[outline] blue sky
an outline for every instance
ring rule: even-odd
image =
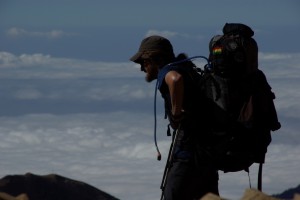
[[[23,1],[12,0],[10,1],[1,0],[1,24],[12,26],[53,27],[97,27],[110,26],[139,27],[146,26],[161,27],[165,26],[170,27],[189,27],[197,25],[208,26],[220,25],[225,21],[232,21],[239,20],[251,25],[264,26],[292,26],[299,25],[299,13],[297,12],[299,7],[299,2],[295,0],[287,0],[283,2],[278,0],[273,1],[269,0],[261,1],[257,0],[249,1],[244,0],[240,1],[230,0],[226,1],[211,1],[205,0],[200,2],[194,1],[188,1],[184,3],[178,0],[170,1],[139,1],[135,0],[123,1],[103,1],[91,0],[87,2],[82,0],[67,0],[55,1],[45,0],[41,1],[37,0]]]
[[[163,35],[172,41],[176,53],[185,52],[191,56],[208,54],[208,42],[213,35],[220,34],[225,22],[242,22],[252,27],[259,46],[259,66],[265,73],[277,97],[275,102],[283,128],[273,134],[273,141],[269,149],[264,170],[263,189],[268,194],[279,193],[288,188],[299,185],[300,145],[299,135],[300,105],[300,91],[298,87],[300,83],[300,55],[298,38],[300,33],[300,4],[298,0],[288,0],[240,1],[236,0],[220,1],[191,1],[183,3],[179,0],[162,2],[122,1],[104,1],[54,0],[49,1],[33,0],[22,1],[10,0],[0,0],[0,137],[0,150],[1,154],[0,177],[10,174],[22,174],[28,172],[43,174],[55,173],[86,182],[106,191],[123,200],[158,199],[160,195],[159,187],[170,140],[165,134],[166,122],[163,118],[162,101],[158,100],[159,112],[158,138],[163,158],[161,162],[156,161],[156,153],[153,142],[153,101],[154,83],[147,84],[138,66],[128,60],[137,49],[142,39],[147,35],[156,34]],[[222,197],[238,199],[249,185],[247,173],[220,174],[220,190]],[[255,164],[251,169],[252,186],[255,186],[257,172]],[[206,63],[197,59],[196,63],[200,68]]]
[[[270,51],[279,46],[286,51],[297,49],[295,45],[281,37],[290,39],[298,37],[300,24],[299,20],[300,16],[298,11],[300,4],[297,0],[277,1],[268,0],[264,1],[255,0],[251,1],[238,1],[234,0],[224,1],[189,1],[185,3],[181,1],[157,1],[151,2],[135,1],[109,1],[105,2],[93,0],[89,1],[76,0],[46,1],[31,0],[27,1],[10,1],[0,0],[0,34],[1,49],[19,54],[26,53],[42,53],[60,57],[74,57],[84,59],[115,61],[127,60],[138,45],[141,39],[150,31],[163,32],[174,44],[176,52],[185,51],[194,54],[207,53],[207,43],[213,34],[220,33],[222,26],[227,22],[240,22],[248,24],[256,31],[256,38],[261,43],[260,47]],[[273,40],[277,41],[275,45]]]

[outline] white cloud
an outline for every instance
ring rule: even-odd
[[[43,66],[48,63],[49,65],[51,62],[51,57],[50,55],[36,54],[29,55],[27,54],[23,54],[19,56],[17,56],[11,53],[7,52],[0,52],[0,68],[6,68],[8,67],[13,68],[30,67],[39,66]]]
[[[32,88],[26,88],[22,90],[19,90],[15,91],[14,96],[18,99],[25,99],[23,100],[36,99],[41,98],[42,96],[41,92],[36,89]]]
[[[283,60],[289,60],[295,58],[297,58],[299,56],[296,52],[296,54],[280,53],[260,53],[259,56],[261,60],[269,60],[273,61],[285,59]]]
[[[6,154],[1,157],[0,175],[25,173],[30,170],[31,172],[39,174],[52,173],[57,173],[80,180],[84,181],[108,192],[122,199],[137,199],[146,191],[136,191],[136,188],[141,184],[146,188],[156,182],[160,183],[160,178],[164,163],[155,161],[155,152],[152,139],[152,126],[137,126],[136,123],[137,118],[141,117],[146,121],[151,121],[152,115],[138,115],[131,113],[125,113],[119,112],[105,115],[71,115],[65,116],[43,115],[29,115],[16,118],[1,118],[0,127],[0,136],[4,138],[0,143],[1,153]],[[151,186],[148,191],[150,196],[155,197],[159,189]],[[127,193],[121,193],[124,187],[128,189]],[[130,185],[134,187],[127,187],[122,184]],[[150,178],[143,179],[146,175]]]
[[[146,37],[153,35],[159,35],[164,37],[171,38],[179,35],[179,33],[170,31],[164,31],[154,30],[150,30],[146,33]]]
[[[267,72],[267,77],[270,77],[278,79],[278,78],[282,79],[287,78],[299,78],[300,76],[299,69],[300,57],[300,53],[261,53],[263,52],[259,53],[259,68],[260,68]]]
[[[38,174],[56,173],[89,183],[118,197],[125,200],[137,200],[142,196],[146,199],[158,199],[160,195],[159,188],[170,142],[170,138],[165,135],[165,123],[160,121],[158,128],[159,146],[163,156],[163,160],[159,162],[156,159],[156,152],[154,147],[152,135],[153,131],[152,120],[152,114],[139,114],[120,112],[104,114],[87,114],[58,116],[52,115],[29,115],[18,117],[2,117],[0,121],[0,136],[4,139],[0,141],[1,158],[0,175],[15,174],[22,174],[29,171]],[[263,189],[266,193],[271,194],[280,192],[288,187],[294,187],[299,183],[297,179],[300,160],[299,154],[300,146],[279,145],[271,144],[264,167]],[[220,173],[220,191],[223,196],[232,199],[237,199],[242,196],[245,189],[249,187],[248,176],[245,172],[231,173]],[[257,166],[255,165],[250,168],[250,173],[252,186],[256,188]]]
[[[0,80],[7,80],[11,79],[16,80],[5,87],[6,92],[2,91],[1,95],[7,98],[12,97],[20,100],[49,99],[47,100],[73,99],[83,101],[114,101],[129,102],[133,100],[153,99],[153,85],[144,83],[144,75],[140,70],[136,68],[136,65],[128,62],[124,63],[98,62],[64,58],[56,58],[49,55],[37,54],[27,55],[29,54],[23,54],[19,56],[6,52],[0,52]],[[135,84],[136,79],[143,84]],[[13,89],[8,89],[10,87]]]
[[[6,31],[6,34],[11,37],[35,37],[53,39],[57,39],[61,38],[65,36],[75,35],[76,34],[67,33],[61,30],[52,30],[47,32],[37,31],[29,31],[21,28],[13,27]]]
[[[148,30],[145,36],[146,37],[154,35],[159,35],[170,39],[176,37],[178,37],[188,39],[194,39],[199,40],[204,38],[203,36],[197,35],[191,35],[186,33],[182,33],[170,31],[164,30]]]
[[[0,70],[6,72],[0,74],[0,78],[31,79],[37,78],[52,79],[67,79],[78,78],[121,77],[142,76],[136,65],[128,62],[124,63],[119,63],[92,61],[74,59],[53,57],[49,55],[39,54],[23,54],[18,56],[8,52],[0,52]]]

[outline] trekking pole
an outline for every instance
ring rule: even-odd
[[[176,146],[177,140],[177,136],[180,130],[180,124],[179,127],[173,133],[172,141],[170,147],[168,155],[168,157],[164,171],[162,181],[160,188],[162,190],[161,199],[162,200],[164,199],[164,192],[167,181],[168,176],[170,169],[171,168],[173,163],[173,159],[174,151]]]

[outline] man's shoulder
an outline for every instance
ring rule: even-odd
[[[166,75],[170,72],[175,73],[175,72],[178,73],[177,70],[178,66],[176,65],[167,65],[165,66],[161,69],[160,70],[158,74],[157,80],[158,82],[158,88],[160,88],[164,82],[165,80]]]

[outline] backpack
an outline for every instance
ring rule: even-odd
[[[254,163],[264,163],[268,145],[271,143],[271,131],[276,131],[281,127],[277,115],[273,100],[275,96],[263,72],[258,69],[258,50],[256,42],[252,37],[254,33],[251,28],[243,24],[232,24],[226,23],[223,29],[223,35],[217,35],[212,38],[209,44],[209,63],[204,72],[204,79],[202,88],[210,102],[210,108],[211,112],[210,119],[210,125],[211,139],[206,150],[210,154],[212,159],[219,170],[226,172],[234,172],[244,170],[249,172],[249,167]]]
[[[197,91],[203,99],[200,104],[205,102],[202,106],[204,112],[199,113],[199,119],[204,120],[199,122],[199,135],[204,133],[209,135],[206,141],[196,140],[199,145],[195,145],[195,164],[201,167],[204,158],[213,163],[213,167],[226,173],[229,172],[245,171],[249,173],[249,167],[254,163],[259,163],[258,184],[258,189],[261,190],[262,176],[262,166],[265,161],[265,157],[268,147],[272,140],[271,131],[275,131],[280,129],[282,124],[278,121],[277,112],[274,103],[275,95],[264,74],[258,67],[258,49],[256,41],[252,37],[254,33],[251,28],[243,24],[232,23],[230,24],[226,23],[223,29],[223,35],[217,35],[213,37],[209,43],[209,58],[202,56],[196,56],[181,60],[167,65],[159,73],[155,90],[155,107],[156,109],[156,93],[166,73],[171,70],[183,70],[191,79],[196,86]],[[195,66],[191,69],[185,68],[183,63],[190,61],[197,58],[202,58],[206,59],[208,63],[203,70]],[[156,140],[156,110],[154,108],[155,122],[154,137],[156,148],[158,152],[158,160],[160,160],[160,154]],[[176,66],[179,64],[183,65],[180,69]]]

